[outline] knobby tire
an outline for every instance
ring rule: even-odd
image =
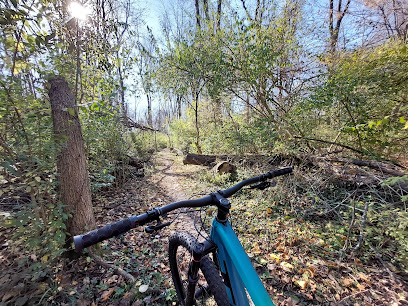
[[[188,266],[191,259],[193,248],[198,241],[190,233],[184,232],[177,232],[169,238],[169,262],[172,276],[178,298],[181,305],[185,306],[186,289],[188,280]],[[200,269],[205,279],[201,279],[197,285],[195,293],[204,291],[208,296],[195,299],[195,305],[211,305],[211,301],[204,301],[204,299],[213,300],[220,306],[226,306],[230,305],[223,281],[217,268],[213,261],[207,256],[203,257],[200,264]],[[184,256],[188,258],[179,258]],[[207,282],[207,286],[203,283]]]

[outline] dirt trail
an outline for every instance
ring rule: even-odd
[[[168,149],[164,150],[159,152],[155,156],[154,160],[155,168],[153,174],[148,180],[153,184],[163,190],[167,196],[174,202],[184,200],[190,199],[192,193],[189,189],[189,185],[188,178],[203,168],[201,166],[189,165],[183,165],[180,158],[173,153]],[[194,227],[194,214],[187,214],[181,213],[170,227],[170,232],[183,230],[194,234],[196,231]]]
[[[180,180],[182,179],[182,173],[186,173],[186,171],[181,171],[180,166],[177,162],[177,156],[169,151],[170,150],[166,149],[157,153],[154,161],[156,170],[150,179],[153,184],[158,185],[162,188],[173,201],[179,201],[187,199],[189,197],[183,189],[180,184]]]

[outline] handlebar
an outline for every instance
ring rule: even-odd
[[[124,233],[135,227],[140,226],[155,220],[159,220],[160,215],[163,215],[174,210],[185,207],[202,207],[216,204],[214,194],[211,194],[198,199],[175,202],[159,208],[155,208],[148,212],[138,216],[133,216],[80,235],[75,235],[74,240],[75,250],[78,252],[85,248],[110,238]],[[227,189],[218,191],[221,196],[227,198],[231,196],[247,185],[262,182],[275,177],[291,173],[293,171],[292,167],[282,168],[283,169],[274,170],[258,176],[247,179]]]

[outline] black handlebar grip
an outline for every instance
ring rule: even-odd
[[[74,239],[75,251],[79,252],[83,249],[90,246],[102,241],[118,235],[124,233],[128,231],[134,227],[131,220],[128,218],[123,220],[94,230],[84,234],[75,236]]]
[[[293,169],[292,167],[288,167],[280,169],[271,171],[266,174],[266,177],[269,179],[279,176],[287,174],[292,173]]]

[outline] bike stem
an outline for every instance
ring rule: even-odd
[[[223,191],[219,191],[215,193],[212,193],[211,195],[218,209],[218,214],[217,212],[216,220],[222,224],[226,223],[228,219],[228,215],[231,208],[231,204],[229,200],[223,197],[222,192]]]

